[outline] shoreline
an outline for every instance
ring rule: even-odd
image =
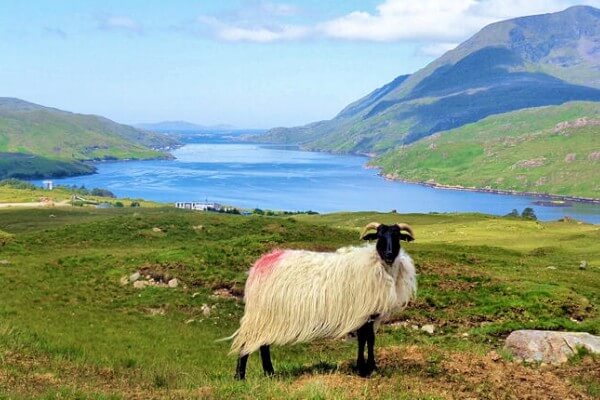
[[[465,191],[481,193],[530,197],[535,197],[544,200],[550,200],[571,202],[576,203],[600,205],[600,198],[592,198],[576,196],[550,194],[544,193],[511,190],[505,189],[491,189],[471,187],[467,187],[459,185],[448,185],[435,182],[417,181],[401,178],[393,174],[385,173],[382,170],[380,166],[366,165],[365,168],[370,169],[379,169],[378,175],[387,180],[406,183],[416,184],[436,189]]]
[[[364,164],[364,168],[369,169],[379,169],[378,175],[386,180],[412,184],[416,184],[436,189],[466,191],[471,192],[482,193],[528,197],[534,197],[543,200],[549,200],[562,201],[585,204],[600,205],[600,198],[592,198],[577,196],[561,195],[533,192],[509,190],[510,189],[491,189],[471,187],[467,187],[459,185],[450,185],[433,182],[418,181],[401,178],[389,173],[384,173],[381,166],[376,165],[372,165],[368,162]],[[373,153],[349,152],[338,152],[308,148],[301,145],[297,145],[299,150],[325,153],[335,155],[350,155],[367,158],[371,161],[376,155]],[[249,143],[264,144],[276,144],[278,143],[258,142],[248,141]],[[551,205],[543,205],[546,206],[553,206]]]

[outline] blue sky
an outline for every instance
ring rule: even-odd
[[[228,123],[241,127],[291,126],[333,117],[344,106],[399,75],[413,72],[492,22],[517,16],[557,11],[575,4],[587,4],[600,7],[600,0],[579,1],[559,0],[366,0],[333,1],[301,0],[274,1],[250,0],[191,1],[127,0],[113,1],[3,0],[0,4],[0,96],[15,97],[76,112],[99,114],[124,123],[149,122],[164,120],[186,120],[202,124]]]

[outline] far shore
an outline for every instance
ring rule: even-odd
[[[600,198],[593,198],[574,196],[550,194],[544,193],[521,191],[502,189],[467,187],[459,185],[451,185],[434,182],[415,181],[398,177],[392,174],[385,174],[379,166],[366,165],[365,168],[374,168],[379,169],[378,175],[388,180],[421,185],[437,189],[450,190],[456,190],[474,192],[508,195],[513,195],[539,198],[545,200],[550,200],[570,202],[592,204],[600,204]]]

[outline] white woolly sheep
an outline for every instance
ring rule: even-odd
[[[400,247],[400,240],[413,241],[415,236],[411,227],[405,224],[385,225],[371,222],[364,228],[361,238],[365,240],[377,240],[377,243],[358,247],[345,247],[331,253],[296,250],[276,250],[261,257],[250,270],[245,289],[245,311],[238,330],[227,339],[233,339],[231,353],[239,355],[235,378],[244,380],[248,355],[259,349],[265,374],[270,375],[274,374],[269,346],[306,342],[322,338],[339,338],[356,331],[358,339],[357,370],[361,376],[369,376],[376,368],[374,352],[375,331],[381,321],[386,319],[392,312],[403,309],[416,293],[416,281],[414,264],[410,256]],[[368,350],[367,363],[364,358],[365,342]]]

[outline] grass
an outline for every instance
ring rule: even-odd
[[[0,180],[0,205],[3,203],[37,203],[44,199],[51,200],[55,203],[63,203],[71,200],[73,195],[79,196],[91,202],[102,203],[109,203],[113,204],[119,201],[126,207],[130,207],[132,202],[136,202],[143,207],[150,207],[163,206],[162,204],[141,199],[117,199],[109,197],[96,196],[88,194],[82,194],[80,190],[62,186],[57,186],[51,191],[43,189],[35,185],[15,180]],[[75,212],[68,215],[74,215],[77,220],[82,217]]]
[[[86,208],[0,210],[0,260],[8,261],[0,266],[0,398],[88,398],[92,399],[169,398],[374,398],[384,399],[503,398],[528,394],[542,398],[548,391],[564,397],[593,398],[599,386],[600,359],[582,353],[572,362],[559,367],[521,366],[505,358],[494,362],[487,354],[493,350],[501,351],[503,338],[513,329],[532,328],[586,331],[600,335],[600,227],[572,222],[539,223],[473,214],[441,215],[354,213],[287,216],[241,216],[144,207],[101,210]],[[271,380],[261,376],[258,357],[250,357],[248,382],[232,381],[235,358],[227,356],[228,343],[214,341],[236,330],[244,304],[222,293],[241,293],[249,266],[259,255],[275,247],[332,250],[344,245],[358,244],[359,229],[371,220],[408,222],[416,229],[417,241],[405,246],[415,259],[419,274],[419,298],[390,325],[383,326],[377,340],[380,370],[368,381],[355,376],[352,369],[356,343],[344,341],[324,341],[272,349],[277,376]],[[155,287],[138,290],[119,281],[142,267],[177,277],[182,284],[174,289]],[[433,335],[411,328],[432,322],[437,328]],[[213,306],[210,317],[202,316],[202,304]],[[590,267],[580,271],[579,262],[586,259]]]
[[[410,146],[393,151],[373,161],[374,165],[380,166],[385,174],[397,178],[422,182],[433,182],[446,185],[534,192],[561,195],[600,198],[600,181],[598,177],[598,156],[593,154],[600,154],[600,140],[597,122],[600,117],[600,107],[599,103],[573,102],[564,105],[529,109],[489,117],[480,121],[420,141]],[[560,128],[558,124],[565,122],[573,122],[581,118],[587,118],[590,123]]]

